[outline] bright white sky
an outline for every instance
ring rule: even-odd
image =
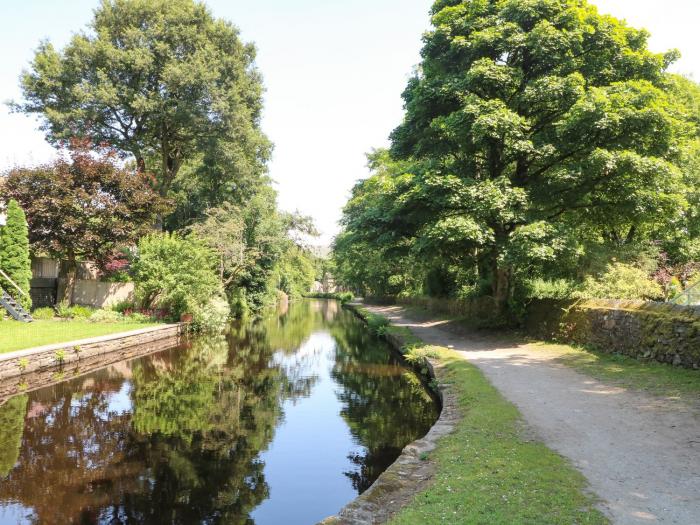
[[[281,207],[313,216],[323,233],[322,242],[327,244],[336,232],[340,212],[355,181],[366,176],[365,153],[374,147],[386,146],[389,133],[402,119],[401,93],[414,66],[418,63],[422,34],[428,27],[429,0],[206,0],[216,16],[231,19],[241,30],[243,39],[258,44],[258,63],[267,87],[264,130],[276,145],[270,172],[277,185]],[[3,30],[0,34],[0,100],[19,99],[18,78],[41,38],[63,47],[72,33],[85,26],[99,0],[0,0]],[[684,56],[674,69],[700,80],[700,41],[697,36],[700,6],[699,0],[594,0],[601,10],[628,20],[631,25],[646,28],[652,33],[651,46],[656,51],[679,48]],[[35,164],[49,160],[55,153],[45,142],[34,119],[10,114],[4,105],[0,109],[0,171],[17,164]]]

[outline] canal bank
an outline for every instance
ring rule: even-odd
[[[460,417],[455,423],[454,431],[438,439],[436,448],[421,458],[433,465],[430,479],[415,485],[417,494],[389,518],[383,513],[372,515],[352,512],[352,504],[337,517],[325,522],[346,525],[389,523],[393,525],[422,525],[428,523],[449,523],[453,525],[480,523],[562,523],[605,524],[609,521],[597,507],[597,499],[589,492],[587,481],[567,460],[544,445],[525,423],[519,411],[496,390],[479,370],[453,350],[443,346],[432,346],[418,338],[412,323],[401,316],[400,308],[352,305],[365,320],[401,348],[412,362],[431,361],[441,383],[449,385],[455,396]],[[379,501],[377,508],[387,505],[393,507],[391,497],[385,498],[379,489],[376,494]]]

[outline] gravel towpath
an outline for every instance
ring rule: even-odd
[[[588,479],[591,489],[601,499],[601,508],[615,524],[667,524],[700,525],[700,410],[694,407],[604,384],[557,362],[556,355],[477,334],[455,333],[444,328],[445,321],[417,319],[400,307],[372,307],[368,308],[390,318],[394,324],[409,327],[416,335],[429,344],[454,348],[466,359],[480,368],[493,385],[520,410],[530,430],[548,446],[569,459]]]

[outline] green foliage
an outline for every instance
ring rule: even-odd
[[[90,318],[95,311],[95,309],[90,307],[84,306],[75,305],[69,308],[69,317],[76,319],[85,319]]]
[[[524,294],[527,299],[550,299],[561,300],[571,298],[576,289],[576,283],[570,280],[562,279],[547,280],[540,278],[536,278],[524,282]]]
[[[89,318],[90,321],[96,323],[115,323],[123,321],[125,318],[122,314],[117,311],[105,309],[101,309],[94,312]],[[129,320],[135,322],[142,322],[142,319],[134,319],[130,317]]]
[[[586,278],[581,289],[573,293],[572,297],[587,299],[592,298],[611,299],[623,299],[632,300],[637,299],[658,300],[663,298],[663,291],[660,285],[649,278],[647,273],[635,267],[620,263],[610,265],[604,274],[597,278],[590,276]]]
[[[238,30],[229,22],[214,18],[205,4],[192,0],[104,0],[96,10],[87,32],[78,32],[62,51],[47,42],[41,43],[29,70],[23,74],[21,81],[25,99],[16,109],[41,116],[47,139],[54,144],[77,136],[90,139],[95,144],[107,143],[132,156],[138,165],[157,175],[157,187],[161,195],[175,196],[177,209],[168,226],[179,227],[200,216],[205,209],[250,191],[261,181],[272,146],[260,130],[262,103],[262,81],[254,65],[255,47],[241,42]]]
[[[135,283],[136,298],[145,309],[158,308],[168,310],[175,319],[183,313],[196,313],[214,297],[221,293],[221,284],[216,273],[216,254],[193,236],[184,237],[176,234],[164,233],[152,233],[142,238],[138,245],[138,256],[132,267]]]
[[[57,317],[64,319],[88,319],[95,313],[95,309],[90,307],[77,305],[70,306],[65,302],[61,302],[56,307],[55,313]]]
[[[344,211],[343,228],[333,247],[339,281],[364,295],[474,297],[489,291],[501,312],[514,301],[519,289],[536,279],[580,281],[617,260],[639,264],[622,256],[623,252],[646,252],[661,246],[675,262],[698,256],[697,199],[699,156],[700,89],[694,83],[665,73],[677,53],[656,54],[647,50],[647,34],[609,16],[600,15],[592,5],[578,0],[532,2],[436,2],[433,9],[433,30],[426,34],[420,69],[404,91],[405,121],[393,132],[391,152],[375,151],[369,158],[371,177],[357,184]],[[543,290],[540,281],[534,294],[564,294],[566,290]]]
[[[223,297],[214,297],[201,307],[194,312],[193,321],[195,329],[200,331],[209,332],[221,332],[230,318],[231,312],[228,302]]]
[[[41,308],[35,309],[32,313],[32,317],[36,320],[49,320],[55,318],[55,312],[53,308],[47,307],[43,307],[45,308]]]
[[[311,289],[315,281],[316,271],[314,256],[307,250],[292,244],[284,251],[276,268],[279,284],[279,289],[287,294],[290,298],[297,298],[301,297]]]
[[[24,212],[16,200],[10,199],[7,205],[5,226],[0,226],[0,267],[9,277],[25,294],[21,293],[6,279],[0,274],[0,288],[4,288],[12,296],[28,311],[31,307],[31,301],[29,297],[30,283],[32,276],[29,246],[29,236],[27,220]]]

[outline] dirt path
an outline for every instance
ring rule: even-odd
[[[700,412],[687,406],[603,384],[556,362],[555,355],[481,336],[450,333],[440,327],[441,321],[417,321],[400,307],[370,307],[373,311],[389,317],[395,325],[409,327],[420,338],[430,344],[452,347],[480,368],[505,397],[519,408],[529,426],[544,443],[570,460],[589,480],[591,488],[602,500],[601,507],[616,524],[667,524],[700,525]]]

